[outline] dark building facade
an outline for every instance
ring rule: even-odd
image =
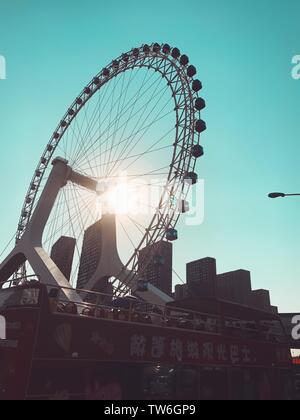
[[[187,264],[187,285],[177,285],[175,288],[175,300],[180,301],[180,300],[200,298],[217,299],[234,303],[250,307],[275,314],[278,314],[278,307],[271,306],[270,295],[269,291],[265,290],[252,290],[251,275],[249,271],[242,269],[217,275],[217,266],[215,258],[205,258],[191,262]]]
[[[79,268],[77,286],[78,289],[84,289],[89,280],[91,279],[97,268],[100,261],[102,250],[101,224],[101,220],[100,220],[88,228],[85,232],[84,236]]]
[[[145,248],[140,251],[139,256],[139,270],[143,277],[150,283],[170,296],[172,295],[172,288],[173,246],[171,243],[163,241],[152,245]],[[153,256],[150,262],[145,270],[143,268],[143,261],[147,260],[147,257],[150,252]]]
[[[270,292],[267,290],[259,289],[261,290],[256,290],[252,291],[251,306],[255,307],[255,308],[268,311],[272,311],[271,306]]]
[[[189,295],[188,294],[188,288],[187,284],[180,284],[175,286],[175,300],[178,301],[182,300],[187,299]]]
[[[51,258],[69,282],[71,275],[73,262],[76,243],[76,241],[74,238],[62,236],[53,246],[51,252]]]
[[[216,297],[216,278],[217,274],[216,261],[214,258],[205,258],[188,263],[186,268],[186,272],[188,291],[188,296],[193,297],[212,298]]]
[[[251,272],[244,270],[239,270],[230,272],[217,275],[217,285],[218,297],[222,299],[241,304],[245,305],[249,305],[252,303],[251,300],[252,291],[251,286]]]

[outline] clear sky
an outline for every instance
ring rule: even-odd
[[[254,288],[271,288],[273,303],[283,311],[300,311],[300,266],[299,261],[300,199],[272,201],[265,198],[269,191],[300,192],[300,81],[291,79],[292,56],[300,53],[300,2],[296,0],[211,0],[169,1],[107,1],[97,0],[74,1],[0,0],[0,54],[7,58],[7,80],[0,82],[0,180],[1,202],[0,250],[2,249],[15,231],[21,206],[32,174],[43,149],[61,116],[86,82],[106,64],[121,53],[141,44],[156,41],[169,43],[187,53],[197,67],[204,86],[203,95],[207,102],[207,109],[203,115],[208,125],[207,133],[203,137],[206,155],[199,166],[199,174],[206,182],[206,215],[204,225],[197,227],[179,226],[181,240],[175,245],[175,269],[184,277],[184,264],[199,257],[217,257],[219,272],[241,268],[252,270]]]

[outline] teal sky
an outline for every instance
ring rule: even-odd
[[[291,58],[300,52],[300,2],[296,0],[220,0],[160,1],[154,0],[150,2],[117,0],[110,2],[99,0],[72,1],[0,0],[0,55],[5,55],[7,62],[7,80],[0,82],[0,180],[1,204],[0,250],[4,247],[15,231],[21,206],[32,174],[43,149],[61,116],[86,82],[106,64],[121,53],[141,44],[156,41],[169,43],[187,53],[196,66],[204,86],[203,95],[207,102],[207,108],[203,116],[209,128],[203,138],[206,154],[198,168],[199,175],[206,181],[206,212],[205,223],[198,227],[179,226],[181,240],[176,244],[175,252],[176,270],[184,277],[184,264],[199,257],[217,257],[219,272],[241,268],[253,271],[253,287],[271,289],[273,303],[283,311],[299,311],[300,280],[299,247],[300,220],[300,199],[272,201],[266,198],[268,191],[300,192],[300,80],[296,81],[291,78]]]

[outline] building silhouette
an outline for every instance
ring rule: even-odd
[[[201,259],[188,263],[186,267],[186,284],[180,284],[175,286],[175,301],[190,301],[191,304],[198,306],[196,302],[200,302],[208,299],[212,305],[212,301],[219,302],[228,303],[245,306],[254,309],[278,315],[278,308],[271,305],[270,292],[262,289],[258,290],[252,290],[251,275],[249,271],[241,269],[235,271],[217,274],[217,268],[216,259],[208,258]]]
[[[180,284],[175,286],[175,299],[176,301],[183,300],[187,298],[188,298],[188,288],[187,284]]]
[[[78,275],[77,286],[78,289],[84,289],[89,280],[91,279],[97,268],[100,261],[102,249],[102,241],[101,232],[102,228],[101,220],[100,220],[89,227],[85,232],[83,242],[81,255]]]
[[[265,310],[269,310],[271,307],[270,291],[261,289],[260,290],[256,290],[252,291],[251,302],[251,306],[256,307],[254,308]]]
[[[53,246],[51,252],[51,258],[63,274],[68,281],[70,281],[74,256],[76,242],[75,238],[62,236]]]
[[[173,245],[169,242],[163,241],[158,243],[148,246],[141,250],[139,254],[139,271],[144,279],[162,291],[170,296],[172,295],[172,281],[173,253]],[[153,255],[152,259],[144,271],[143,261],[147,260],[149,254]]]
[[[218,296],[223,299],[233,302],[239,303],[245,305],[250,305],[252,302],[251,275],[249,271],[243,270],[238,270],[230,272],[217,275],[217,288]]]
[[[96,271],[99,265],[101,259],[102,253],[103,242],[102,233],[103,225],[105,222],[104,218],[100,220],[93,224],[85,231],[83,241],[78,274],[77,285],[77,289],[84,290],[88,282],[92,278]],[[99,278],[98,284],[95,284],[94,290],[98,292],[104,293],[109,295],[113,295],[113,287],[108,276],[104,278]]]
[[[188,290],[188,296],[193,297],[212,298],[216,297],[216,278],[217,274],[216,261],[214,258],[204,258],[188,263],[186,267],[186,274]]]

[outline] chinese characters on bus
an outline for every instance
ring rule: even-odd
[[[150,340],[142,335],[136,334],[131,337],[130,346],[130,357],[143,359],[150,355],[152,359],[163,360],[167,359],[176,362],[206,362],[215,363],[246,364],[254,362],[254,357],[250,348],[246,345],[229,344],[221,343],[207,342],[201,343],[195,340],[190,340],[186,341],[178,338],[168,340],[164,337],[160,336],[153,336]]]

